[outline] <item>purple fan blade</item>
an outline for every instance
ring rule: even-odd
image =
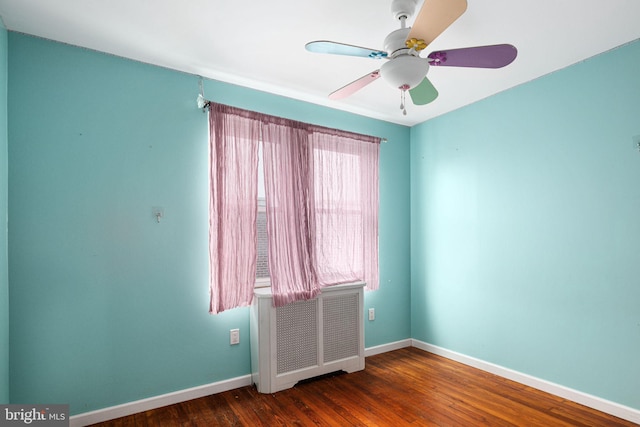
[[[514,61],[517,55],[517,49],[513,46],[509,44],[494,45],[464,48],[432,52],[428,56],[430,66],[448,66],[463,67],[486,68],[500,68],[505,66]]]
[[[329,95],[329,99],[336,100],[346,98],[364,87],[380,77],[380,73],[378,69],[354,81],[335,91]]]

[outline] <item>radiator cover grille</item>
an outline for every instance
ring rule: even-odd
[[[358,294],[353,294],[336,297],[327,297],[323,299],[323,324],[324,362],[330,362],[352,356],[357,356],[359,347],[358,318]]]
[[[292,303],[276,309],[277,351],[277,373],[279,374],[318,365],[317,308],[316,300]]]

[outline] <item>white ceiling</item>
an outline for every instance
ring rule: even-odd
[[[518,56],[514,63],[502,69],[494,70],[442,67],[432,67],[427,75],[441,95],[434,102],[425,106],[407,106],[408,114],[403,116],[400,109],[400,92],[379,79],[346,100],[331,101],[326,98],[330,92],[378,68],[382,64],[373,59],[308,53],[304,48],[305,42],[324,39],[382,50],[385,36],[400,26],[390,13],[391,0],[243,0],[0,0],[0,15],[8,29],[109,53],[218,80],[241,85],[400,124],[413,125],[640,38],[640,0],[469,0],[466,13],[428,47],[423,56],[434,50],[503,43],[511,43],[518,48]]]

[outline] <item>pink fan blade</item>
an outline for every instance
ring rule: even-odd
[[[432,66],[448,66],[463,67],[486,68],[501,68],[513,62],[517,55],[517,49],[513,46],[509,44],[494,45],[464,48],[433,52],[428,55],[429,64]]]
[[[333,92],[329,96],[330,99],[335,100],[342,99],[347,97],[353,94],[369,84],[380,77],[380,73],[378,69],[356,80]]]
[[[464,13],[467,7],[467,0],[425,0],[423,5],[416,18],[407,38],[408,39],[414,38],[418,40],[422,40],[428,45]]]

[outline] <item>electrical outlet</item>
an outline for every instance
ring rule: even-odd
[[[230,332],[230,345],[234,345],[239,344],[240,339],[239,334],[239,329],[231,329]]]
[[[371,321],[375,320],[375,309],[373,308],[369,308],[368,311],[368,320]]]

